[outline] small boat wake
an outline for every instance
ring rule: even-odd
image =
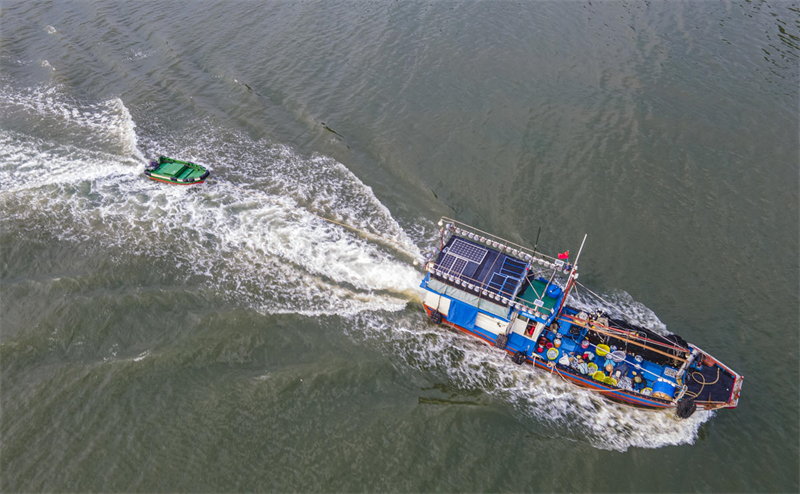
[[[631,324],[647,328],[663,335],[671,334],[664,323],[659,319],[655,313],[644,305],[634,299],[627,292],[620,290],[615,291],[602,297],[590,292],[581,286],[569,295],[568,303],[575,308],[590,312],[598,308],[604,309],[605,313],[611,317],[624,320]]]
[[[340,317],[351,336],[377,342],[388,357],[464,396],[484,395],[513,407],[522,422],[545,430],[544,434],[609,450],[693,443],[710,413],[699,412],[687,420],[677,420],[672,412],[642,411],[610,403],[591,391],[579,389],[555,376],[497,358],[497,350],[463,335],[433,327],[419,310],[407,310],[409,300],[418,298],[419,272],[408,261],[421,256],[417,245],[430,243],[436,232],[435,224],[422,220],[423,226],[401,225],[368,187],[342,164],[323,156],[301,157],[288,147],[254,139],[201,121],[179,136],[137,136],[134,120],[120,98],[88,103],[73,99],[60,86],[17,89],[0,84],[0,109],[6,117],[0,128],[0,200],[4,213],[0,226],[7,236],[43,231],[89,254],[100,254],[117,264],[149,262],[156,267],[148,272],[152,283],[193,288],[234,305],[270,314]],[[159,186],[141,175],[145,156],[157,156],[163,151],[210,165],[216,178],[195,189]],[[642,324],[665,329],[652,313],[625,294],[613,294],[609,311],[629,314],[634,306]],[[320,217],[354,227],[366,237]],[[385,244],[371,240],[369,234],[388,240]],[[241,173],[236,163],[253,164]],[[596,300],[586,300],[586,306],[597,307]]]
[[[0,197],[6,214],[3,220],[9,231],[42,226],[63,241],[73,242],[81,248],[114,253],[116,259],[152,258],[175,283],[192,285],[266,313],[297,313],[311,316],[352,314],[366,310],[400,311],[416,291],[418,273],[403,257],[418,254],[414,243],[364,184],[338,162],[322,157],[301,158],[284,146],[246,140],[243,136],[204,130],[181,141],[146,139],[140,145],[130,113],[119,99],[88,104],[70,100],[59,88],[27,90],[19,94],[5,87],[2,111],[15,115],[15,128],[0,128]],[[142,145],[150,156],[164,149],[209,163],[220,163],[214,170],[224,176],[226,162],[259,163],[232,182],[221,177],[197,191],[155,186],[142,175]],[[404,249],[401,254],[319,218],[323,215],[390,239]],[[41,125],[54,129],[52,140],[29,136],[25,130]],[[237,142],[237,154],[230,153],[230,142]]]

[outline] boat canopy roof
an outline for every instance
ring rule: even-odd
[[[475,299],[473,305],[502,317],[508,317],[510,310],[516,309],[528,317],[547,323],[551,321],[564,295],[562,287],[556,283],[556,277],[570,274],[571,267],[562,260],[555,259],[501,238],[486,233],[448,218],[443,218],[440,248],[428,261],[429,287],[441,293],[448,292],[458,298],[464,298],[462,294],[454,293],[448,286],[464,292]],[[535,264],[545,269],[553,269],[550,279],[535,276],[532,269]]]

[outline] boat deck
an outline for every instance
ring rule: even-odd
[[[177,176],[176,174],[181,172],[185,172],[184,168],[188,168],[183,163],[175,162],[170,162],[161,165],[157,170],[158,173],[171,176]]]
[[[518,298],[527,302],[532,306],[536,300],[542,300],[544,308],[551,312],[554,308],[556,303],[556,299],[545,294],[547,282],[541,279],[537,279],[533,280],[530,280],[530,284],[526,282],[520,292]]]
[[[151,179],[163,182],[183,185],[187,185],[203,183],[210,173],[203,167],[192,162],[177,160],[163,156],[161,156],[157,162],[152,162],[146,168],[144,173]]]
[[[161,165],[156,171],[156,173],[180,179],[193,178],[202,175],[203,172],[191,166],[178,162],[171,162]]]
[[[562,313],[568,317],[561,317],[535,340],[528,334],[513,332],[509,335],[507,350],[513,353],[522,352],[534,363],[543,367],[549,365],[559,370],[561,374],[585,386],[619,391],[607,397],[639,404],[645,399],[648,406],[652,406],[654,397],[664,406],[678,396],[681,385],[675,381],[681,361],[663,356],[659,363],[642,358],[643,349],[635,345],[614,346],[615,341],[595,332],[584,325],[574,324],[571,318],[578,314],[577,310],[565,306]],[[694,398],[698,405],[704,404],[713,407],[726,404],[730,401],[736,377],[722,366],[712,361],[711,366],[698,360],[687,369],[684,379],[687,397]]]

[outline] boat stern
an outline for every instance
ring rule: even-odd
[[[699,408],[710,410],[725,408],[737,408],[741,391],[743,385],[744,377],[734,371],[726,365],[694,345],[690,345],[702,356],[686,376],[686,381],[694,388],[695,400]]]

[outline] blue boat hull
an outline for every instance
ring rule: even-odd
[[[652,409],[674,408],[676,406],[669,401],[630,392],[606,385],[585,376],[552,366],[548,366],[546,362],[539,358],[525,355],[525,362],[539,368],[568,380],[577,385],[597,392],[607,399],[634,406]],[[494,346],[497,339],[482,331],[467,329],[452,323],[443,318],[441,323],[480,339]],[[513,347],[510,343],[504,351],[512,355],[524,349]],[[433,309],[423,304],[426,311],[430,317]]]

